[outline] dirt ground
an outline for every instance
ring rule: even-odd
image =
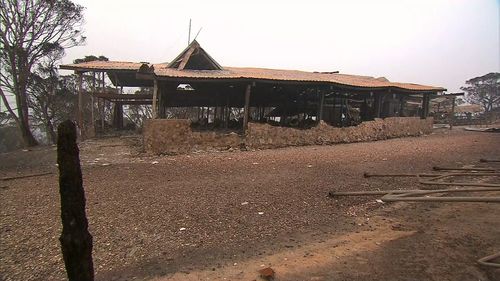
[[[500,280],[500,270],[479,266],[475,260],[500,251],[500,203],[378,203],[375,197],[346,197],[333,199],[326,196],[331,190],[415,189],[421,187],[415,179],[364,178],[362,173],[430,172],[433,166],[452,166],[477,165],[480,158],[500,158],[500,134],[444,130],[422,137],[329,146],[314,146],[255,151],[215,152],[163,157],[141,154],[137,145],[137,139],[130,137],[86,141],[80,145],[90,231],[94,238],[94,263],[97,280],[261,280],[257,271],[270,265],[276,272],[277,280]],[[61,232],[55,147],[42,147],[32,150],[0,154],[0,177],[51,171],[51,175],[0,182],[0,280],[66,280],[58,238]]]

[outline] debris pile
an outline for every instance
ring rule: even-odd
[[[364,173],[364,177],[368,178],[375,177],[417,177],[419,184],[423,185],[427,188],[408,190],[386,190],[348,191],[333,191],[329,192],[329,197],[383,195],[377,202],[415,201],[416,202],[463,202],[500,203],[500,196],[491,196],[491,192],[499,191],[500,191],[500,183],[490,183],[486,181],[500,177],[500,169],[493,167],[463,167],[433,167],[433,170],[441,172],[440,174],[436,173],[407,174],[403,173],[397,174],[378,174]],[[500,267],[500,264],[491,261],[500,257],[500,252],[480,259],[479,258],[478,263],[485,266]],[[490,192],[484,196],[428,196],[432,194],[448,195],[460,192],[465,194],[483,192]],[[453,181],[456,177],[466,177],[478,179],[483,179],[471,182]],[[480,159],[479,163],[500,163],[500,160],[486,159]],[[459,188],[433,189],[435,186],[459,186]]]

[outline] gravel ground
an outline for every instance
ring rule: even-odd
[[[382,206],[371,198],[347,198],[332,200],[326,196],[329,190],[353,190],[415,188],[416,182],[408,179],[366,179],[362,177],[363,172],[429,172],[432,166],[455,166],[476,162],[480,158],[500,158],[500,134],[454,131],[441,131],[429,136],[330,146],[315,146],[244,152],[201,153],[189,155],[158,157],[140,154],[123,139],[112,139],[86,142],[81,145],[84,182],[90,231],[94,237],[94,263],[97,280],[145,280],[157,277],[203,270],[220,271],[235,264],[327,239],[333,236],[372,230],[373,225],[353,223],[353,219],[374,212]],[[59,198],[56,173],[42,177],[22,179],[0,183],[8,187],[0,189],[0,280],[66,280],[58,240],[61,230],[59,215]],[[55,152],[52,146],[31,151],[0,154],[0,176],[55,170]],[[415,210],[408,209],[404,215],[414,215]]]

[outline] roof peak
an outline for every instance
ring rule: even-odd
[[[223,68],[206,52],[196,40],[194,40],[173,60],[167,66],[167,68],[173,68],[179,70],[189,69],[190,70],[222,70]]]

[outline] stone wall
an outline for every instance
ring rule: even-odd
[[[157,154],[181,154],[201,150],[207,151],[212,150],[225,150],[238,148],[242,145],[243,137],[235,133],[224,133],[213,131],[193,131],[190,125],[192,121],[181,119],[150,119],[145,122],[143,130],[144,142],[144,148],[146,152],[151,152]]]
[[[432,130],[432,118],[422,119],[418,117],[389,117],[391,118],[380,119],[364,122],[357,126],[345,127],[341,128],[333,127],[322,122],[317,126],[310,129],[299,129],[283,127],[276,127],[266,124],[256,124],[250,123],[246,141],[247,146],[255,148],[270,148],[302,145],[343,143],[369,141],[408,136],[415,136],[423,134],[429,134]]]
[[[291,146],[314,145],[368,141],[409,136],[416,136],[431,133],[433,122],[432,118],[422,119],[418,117],[392,117],[364,122],[357,126],[341,128],[333,127],[322,122],[315,127],[308,129],[301,129],[271,126],[267,124],[249,123],[248,131],[245,137],[234,133],[226,133],[210,131],[192,131],[189,120],[170,120],[164,119],[148,120],[144,127],[144,141],[145,151],[157,154],[177,154],[200,150],[219,150],[238,149],[244,147],[255,149],[273,148]]]

